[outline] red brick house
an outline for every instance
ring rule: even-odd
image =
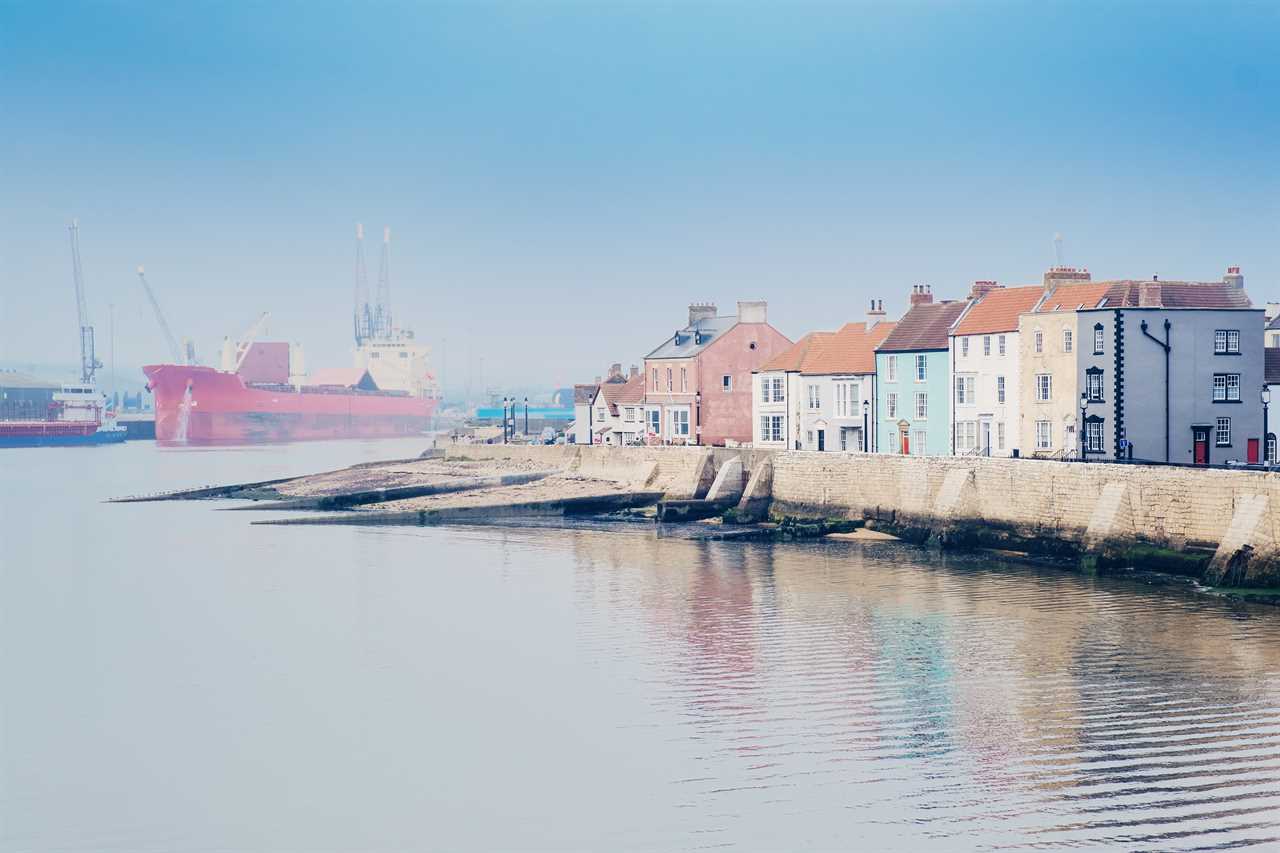
[[[793,343],[767,322],[767,303],[739,301],[737,315],[719,317],[714,304],[691,304],[687,323],[646,356],[644,366],[646,437],[652,443],[723,445],[727,442],[749,443],[752,438],[752,372]]]

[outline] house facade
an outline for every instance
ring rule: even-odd
[[[752,441],[752,373],[793,343],[767,322],[767,303],[740,301],[737,315],[718,316],[715,304],[691,304],[687,323],[645,357],[643,373],[645,393],[643,404],[646,440],[652,443],[723,445],[727,442],[746,443]]]
[[[607,381],[598,386],[591,403],[592,443],[619,446],[625,446],[643,443],[646,437],[644,410],[645,387],[643,378],[634,367],[631,375],[623,381]]]
[[[1020,321],[1023,359],[1024,439],[1038,455],[1077,455],[1201,464],[1261,462],[1263,435],[1261,392],[1266,382],[1262,308],[1253,308],[1238,274],[1228,273],[1221,282],[1110,281],[1056,289]]]
[[[967,306],[967,301],[945,301],[934,303],[930,288],[926,284],[913,287],[908,311],[876,350],[876,441],[880,452],[922,455],[945,455],[951,453],[950,372],[949,330]]]
[[[876,450],[876,436],[871,428],[876,391],[875,348],[891,333],[896,324],[884,322],[882,304],[874,301],[866,322],[850,323],[835,332],[814,332],[761,367],[753,376],[753,446],[831,452],[860,452]]]
[[[974,283],[970,305],[953,328],[950,337],[953,394],[952,421],[954,453],[1012,457],[1019,454],[1021,429],[1021,397],[1019,337],[1019,316],[1032,309],[1044,295],[1043,285],[1005,288],[989,280]]]

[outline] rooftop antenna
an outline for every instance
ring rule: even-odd
[[[369,293],[363,248],[364,231],[362,223],[356,223],[357,244],[356,249],[356,268],[354,334],[356,345],[360,346],[372,335],[372,319],[369,302]]]
[[[1056,260],[1056,264],[1059,268],[1064,266],[1063,247],[1063,239],[1061,233],[1055,233],[1053,238]]]
[[[389,291],[390,287],[389,275],[390,253],[390,228],[385,226],[380,261],[380,265],[374,313],[374,336],[385,339],[390,339],[392,326]]]

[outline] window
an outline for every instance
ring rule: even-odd
[[[689,411],[686,409],[675,409],[671,411],[672,417],[672,436],[689,436]]]
[[[808,408],[811,410],[816,410],[820,408],[820,386],[813,384],[807,386],[808,398]]]
[[[891,392],[886,395],[886,414],[888,418],[896,418],[898,414],[898,397],[897,393]]]
[[[672,368],[666,368],[666,388],[668,392],[673,391],[673,373]]]
[[[652,369],[652,390],[658,391],[658,387],[659,377],[658,370],[656,367]]]
[[[1213,402],[1240,402],[1240,374],[1215,374],[1213,378]]]
[[[1214,349],[1215,354],[1240,354],[1240,334],[1239,330],[1215,330]]]
[[[1003,357],[1006,353],[1006,335],[998,335],[998,354]]]
[[[761,403],[781,402],[784,400],[783,387],[783,378],[775,376],[764,376],[761,381]]]
[[[967,357],[969,350],[969,337],[961,337],[961,353],[962,357]]]
[[[1043,334],[1041,330],[1036,330],[1033,337],[1034,347],[1034,351],[1038,354],[1043,352]]]
[[[409,356],[410,355],[406,352],[402,351],[398,354],[400,358],[408,358]]]
[[[722,389],[724,392],[728,392],[732,391],[732,375],[722,375]]]
[[[1036,400],[1039,402],[1049,402],[1052,398],[1052,374],[1036,374]]]
[[[1006,382],[1005,377],[1001,375],[996,377],[996,382],[997,402],[1001,404],[1006,403]]]
[[[603,422],[606,418],[606,410],[603,406],[597,409],[596,420],[599,422]]]
[[[624,410],[624,419],[627,421],[634,421],[635,419],[636,411],[634,407],[626,407]]]
[[[991,356],[991,338],[989,335],[983,337],[983,356]]]
[[[924,430],[917,430],[912,433],[911,447],[912,455],[924,456],[926,452],[927,434]]]
[[[997,450],[1005,450],[1005,422],[997,422]]]
[[[811,429],[806,432],[806,446],[812,446],[814,441],[814,433]]]
[[[1216,446],[1225,447],[1231,445],[1231,419],[1227,417],[1220,417],[1216,419]]]
[[[1104,453],[1104,421],[1100,418],[1092,418],[1085,421],[1085,446],[1088,453]]]
[[[660,410],[655,408],[646,411],[646,415],[648,427],[648,431],[656,435],[660,434]]]
[[[680,367],[680,382],[681,392],[687,392],[687,369],[684,367]]]
[[[1101,323],[1094,325],[1094,354],[1104,354],[1104,329]]]
[[[855,382],[838,382],[834,385],[836,397],[836,417],[858,417],[858,405],[860,398],[860,384]]]
[[[784,439],[784,429],[783,425],[784,417],[781,415],[765,415],[760,418],[761,436],[761,440],[767,442],[782,442]]]
[[[1272,434],[1267,437],[1265,444],[1265,455],[1264,462],[1270,463],[1276,461],[1276,456],[1277,444],[1275,436]]]
[[[977,445],[977,421],[957,421],[956,426],[955,442],[957,453],[967,452],[976,449]]]
[[[1036,450],[1047,450],[1052,448],[1051,422],[1047,420],[1037,420],[1035,426]]]
[[[917,382],[922,382],[927,380],[927,356],[923,354],[919,354],[915,356],[915,369]]]
[[[957,405],[971,405],[976,402],[974,389],[975,381],[975,377],[971,375],[966,376],[957,376],[955,380],[956,400]]]
[[[886,381],[891,382],[897,382],[897,355],[890,355],[886,357]]]
[[[921,392],[915,393],[915,419],[927,419],[927,393]]]
[[[1073,331],[1070,329],[1063,329],[1063,353],[1071,353],[1073,350]]]
[[[1090,402],[1101,402],[1104,400],[1103,393],[1103,372],[1099,369],[1090,369],[1086,374],[1086,389],[1087,397]]]

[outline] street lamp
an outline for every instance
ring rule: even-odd
[[[1261,400],[1263,407],[1263,465],[1270,464],[1268,421],[1270,394],[1269,386],[1264,385],[1261,392]]]
[[[1081,415],[1079,426],[1079,440],[1081,461],[1087,461],[1088,448],[1086,441],[1086,425],[1085,420],[1087,407],[1089,399],[1087,392],[1082,392],[1080,396]]]
[[[701,445],[701,405],[702,397],[699,389],[695,394],[695,444]]]
[[[502,403],[502,422],[503,444],[507,444],[508,410],[508,398],[504,396]]]
[[[524,434],[527,440],[529,433],[529,428],[528,397],[524,396]]]
[[[864,399],[862,403],[863,425],[862,433],[863,441],[863,453],[869,452],[869,401]]]

